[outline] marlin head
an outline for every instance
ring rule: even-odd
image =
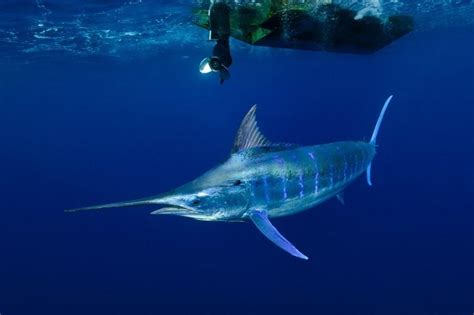
[[[230,172],[230,165],[236,163],[228,162],[220,166],[211,170],[194,180],[169,192],[155,196],[136,200],[101,205],[75,209],[65,211],[72,212],[90,210],[98,210],[108,208],[117,208],[124,207],[152,205],[161,206],[161,208],[152,212],[153,216],[162,214],[182,216],[204,221],[240,221],[248,206],[248,190],[242,181],[236,177],[234,173]]]
[[[222,176],[222,166],[209,172],[189,183],[161,196],[153,201],[157,203],[166,206],[150,213],[155,215],[164,214],[169,214],[187,217],[204,221],[240,221],[242,214],[246,211],[248,204],[248,196],[246,187],[243,182],[237,179],[233,179],[228,176]],[[217,184],[213,180],[216,176],[221,178]]]

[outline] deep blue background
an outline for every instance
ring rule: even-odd
[[[474,225],[473,203],[474,183],[474,67],[472,29],[452,29],[413,34],[372,56],[359,56],[269,49],[259,53],[243,50],[234,53],[233,78],[220,87],[216,77],[201,76],[196,65],[209,50],[171,51],[135,61],[42,59],[27,65],[2,64],[0,78],[0,314],[24,314],[472,314],[474,310]],[[138,198],[165,191],[194,178],[227,158],[239,121],[254,102],[259,104],[258,118],[263,131],[271,140],[307,144],[369,138],[384,99],[392,92],[395,96],[380,132],[378,154],[373,164],[373,188],[360,179],[346,191],[346,206],[332,200],[312,210],[273,222],[310,260],[296,260],[267,241],[251,224],[198,222],[186,218],[147,215],[152,209],[123,209],[71,214],[62,212],[67,208]]]

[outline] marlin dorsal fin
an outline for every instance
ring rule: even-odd
[[[271,142],[261,133],[258,127],[256,119],[256,113],[257,105],[254,105],[249,111],[243,119],[237,133],[231,153],[235,153],[244,150],[257,147],[270,146]]]

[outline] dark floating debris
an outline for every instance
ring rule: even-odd
[[[255,45],[282,48],[362,54],[371,54],[412,31],[414,26],[412,17],[405,15],[394,15],[386,17],[379,17],[375,15],[362,15],[358,12],[327,1],[323,4],[310,4],[303,1],[292,3],[281,0],[264,0],[260,2],[239,3],[231,5],[230,23],[231,27],[231,36],[247,43]],[[209,2],[201,2],[194,11],[194,23],[205,28],[209,28],[209,18],[208,14]]]

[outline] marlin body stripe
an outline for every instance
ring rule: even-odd
[[[240,176],[248,183],[250,192],[249,203],[250,208],[268,209],[268,217],[278,217],[293,214],[310,208],[338,194],[361,174],[366,170],[375,153],[374,145],[362,142],[339,142],[329,144],[296,148],[291,150],[272,152],[261,154],[250,152],[255,158],[250,159],[245,155],[235,157],[235,163],[246,169]]]
[[[367,172],[367,181],[371,186],[371,163],[375,155],[376,139],[383,117],[392,97],[391,95],[386,101],[380,114],[370,141],[347,141],[311,146],[302,146],[286,144],[275,144],[266,139],[258,128],[256,120],[256,106],[252,107],[242,121],[234,143],[230,158],[225,162],[192,181],[167,193],[142,199],[69,210],[69,212],[141,205],[157,205],[162,207],[151,214],[170,214],[188,217],[205,221],[251,221],[273,243],[295,257],[307,259],[307,256],[302,253],[283,236],[272,224],[269,219],[291,215],[311,208],[335,196],[343,203],[343,190],[363,173]]]

